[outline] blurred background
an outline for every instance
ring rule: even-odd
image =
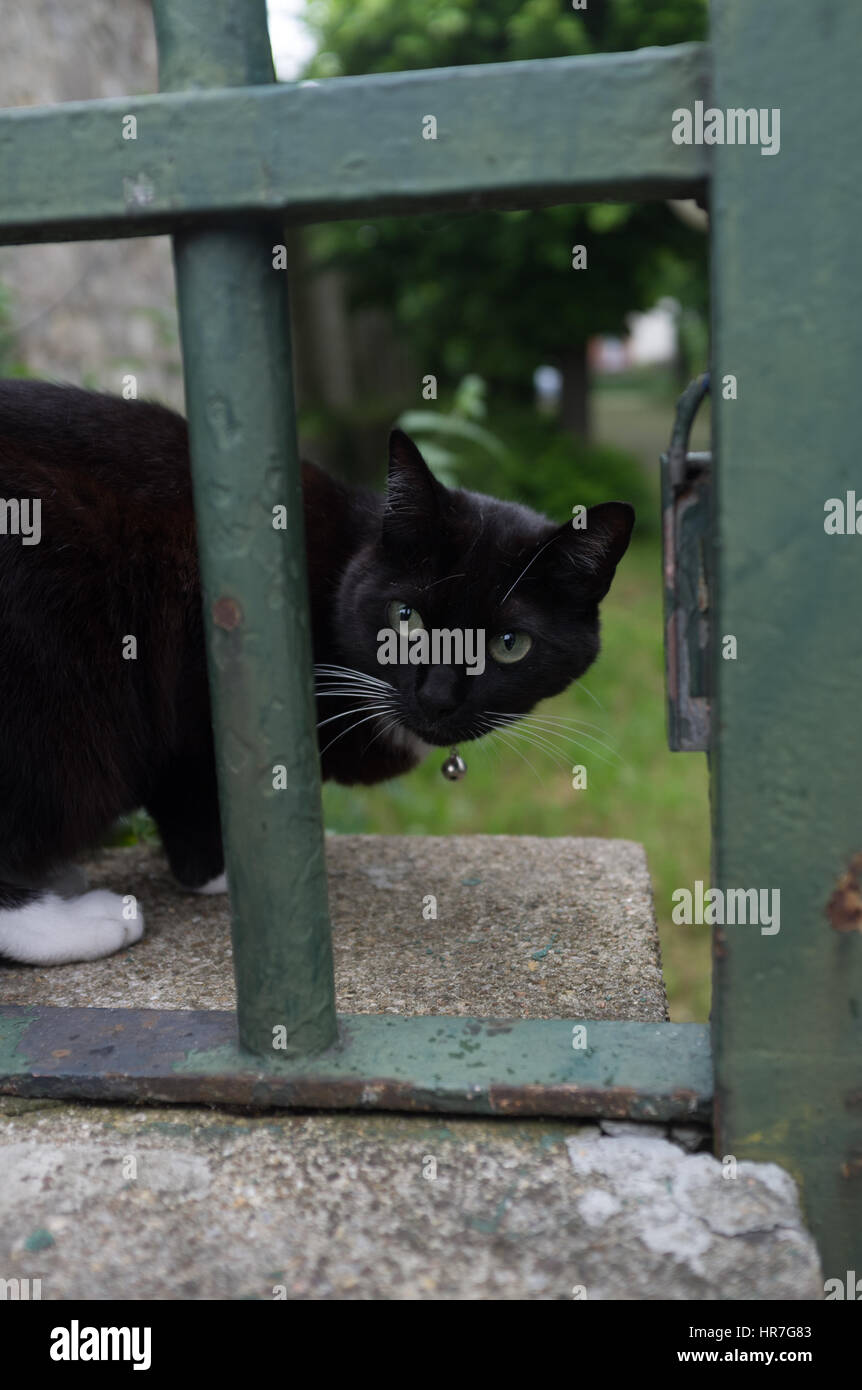
[[[396,419],[409,429],[442,480],[522,501],[562,523],[575,504],[622,498],[637,509],[636,536],[603,609],[603,651],[584,682],[542,708],[543,714],[590,725],[581,746],[561,737],[547,747],[484,741],[462,749],[470,768],[465,781],[450,784],[440,776],[441,753],[409,776],[373,789],[325,787],[326,826],[337,831],[436,834],[468,832],[623,837],[645,844],[652,874],[672,1019],[704,1020],[709,1008],[709,928],[671,925],[671,892],[709,875],[708,783],[705,754],[670,754],[665,733],[658,457],[669,440],[676,395],[708,360],[707,218],[693,203],[569,205],[526,212],[462,213],[335,223],[288,230],[302,453],[353,482],[383,484],[387,432]],[[590,0],[585,11],[559,0],[268,0],[277,74],[282,81],[625,50],[705,38],[707,0]],[[114,243],[0,248],[0,375],[36,375],[119,392],[128,373],[137,376],[138,394],[182,407],[182,381],[169,243],[156,238]],[[4,18],[0,103],[11,106],[145,93],[158,88],[150,0],[32,0]],[[708,413],[701,412],[691,447],[708,448]],[[588,766],[588,789],[573,791],[571,769],[575,763]],[[586,268],[573,269],[574,246],[586,247]]]

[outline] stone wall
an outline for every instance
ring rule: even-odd
[[[44,246],[0,247],[0,328],[5,344],[3,371],[20,362],[36,375],[112,391],[121,391],[123,373],[132,372],[138,376],[138,394],[182,405],[182,380],[169,238],[163,237],[108,242],[67,243]],[[157,65],[152,15],[149,0],[28,0],[24,5],[4,7],[0,53],[0,105],[9,106],[43,105],[103,97],[133,96],[157,90]]]

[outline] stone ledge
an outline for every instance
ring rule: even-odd
[[[721,1164],[708,1154],[691,1155],[654,1133],[602,1136],[597,1126],[400,1116],[312,1115],[237,1116],[194,1107],[146,1110],[0,1099],[0,1268],[5,1278],[42,1279],[42,1299],[541,1300],[802,1300],[823,1298],[823,1278],[814,1241],[801,1222],[793,1179],[776,1165],[740,1162],[734,1180],[724,1178]]]
[[[461,1016],[665,1020],[667,1009],[649,876],[643,846],[623,840],[497,836],[405,837],[329,835],[327,848],[338,1009],[348,1013],[452,1014]],[[186,894],[174,884],[160,849],[140,846],[104,851],[86,866],[93,886],[136,895],[144,913],[147,934],[139,944],[105,960],[50,968],[15,966],[0,967],[0,997],[4,1003],[114,1007],[223,1009],[235,1006],[227,899]],[[423,919],[423,899],[436,897],[437,920]]]

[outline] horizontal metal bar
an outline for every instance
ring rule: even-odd
[[[235,1016],[228,1012],[133,1010],[4,1006],[0,1010],[0,1094],[121,1101],[235,1103],[292,1108],[365,1109],[509,1115],[706,1121],[711,1110],[712,1074],[707,1026],[695,1024],[553,1020],[490,1020],[448,1016],[340,1015],[338,1045],[311,1058],[261,1061],[237,1050]]]
[[[708,173],[708,147],[672,144],[672,112],[705,96],[707,51],[701,44],[622,53],[354,77],[307,83],[174,93],[0,111],[0,243],[13,243],[112,238],[163,233],[206,218],[279,212],[296,221],[331,220],[368,213],[413,212],[434,208],[523,207],[551,202],[679,197],[701,190]],[[136,139],[123,138],[123,117],[136,116]],[[436,139],[423,139],[423,117],[437,121]]]

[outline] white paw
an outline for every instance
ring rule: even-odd
[[[219,894],[228,892],[228,886],[226,872],[222,873],[201,886],[190,890],[199,894]]]
[[[143,914],[132,895],[124,897],[106,890],[95,890],[68,901],[53,894],[21,907],[0,910],[0,955],[28,964],[59,964],[97,959],[111,954],[140,939],[144,929]]]

